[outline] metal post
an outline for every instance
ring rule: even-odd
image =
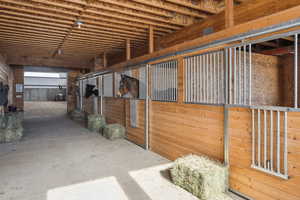
[[[247,79],[247,75],[246,71],[247,72],[246,57],[246,52],[247,54],[246,49],[246,45],[243,46],[244,52],[243,51],[244,59],[243,57],[244,61],[244,66],[243,71],[244,69],[243,85],[244,86],[243,91],[244,89],[243,98],[243,102],[245,106],[247,104],[246,99],[247,101],[246,95],[247,97],[246,93],[247,89],[246,85]]]
[[[273,171],[273,153],[274,149],[273,146],[274,142],[273,135],[274,134],[273,131],[273,112],[274,111],[270,110],[270,164],[271,162],[270,170]]]
[[[264,168],[267,168],[267,113],[265,109],[264,112]]]
[[[149,81],[149,70],[150,66],[148,65],[146,65],[145,83],[146,85],[146,91],[145,108],[145,137],[144,135],[145,141],[145,149],[148,150],[149,148],[149,89],[150,85],[148,79]]]
[[[234,64],[233,68],[234,72],[233,79],[234,80],[233,84],[234,84],[233,91],[234,95],[233,93],[233,100],[234,98],[233,102],[234,104],[238,103],[236,102],[237,98],[237,57],[236,48],[234,48]]]
[[[277,173],[280,173],[280,111],[277,111]]]
[[[253,45],[249,44],[249,105],[253,104],[252,103],[252,46]]]
[[[252,109],[252,165],[255,165],[255,151],[256,153],[255,148],[255,111],[256,110]]]
[[[294,43],[295,48],[294,63],[294,107],[297,108],[298,106],[298,34],[295,34],[295,45]]]
[[[288,154],[288,138],[287,133],[288,135],[287,130],[287,120],[288,120],[287,116],[287,112],[284,112],[284,175],[287,176],[288,174],[288,162],[287,158]]]
[[[260,168],[261,164],[261,122],[260,113],[261,115],[260,111],[261,113],[260,109],[257,110],[258,114],[257,112],[258,116],[258,165]]]

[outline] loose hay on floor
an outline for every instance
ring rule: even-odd
[[[217,161],[212,160],[204,156],[188,155],[188,156],[180,158],[175,161],[173,166],[170,171],[171,173],[172,181],[177,185],[181,187],[190,192],[201,200],[205,200],[212,199],[226,191],[227,185],[227,181],[228,169],[224,165]]]
[[[125,129],[122,125],[118,124],[108,124],[110,125],[105,125],[103,129],[103,136],[107,138],[108,139],[113,140],[121,138],[124,138],[125,136]]]
[[[101,115],[96,114],[92,114],[88,116],[88,129],[91,131],[98,132],[102,131],[102,130],[106,124],[105,117]]]

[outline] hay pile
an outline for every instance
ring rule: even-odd
[[[197,197],[202,200],[214,199],[218,196],[222,196],[222,194],[226,191],[227,185],[227,181],[228,169],[224,165],[217,161],[212,160],[204,156],[188,155],[188,156],[180,158],[175,161],[173,166],[170,171],[172,180],[175,184],[181,187],[190,192]]]
[[[76,109],[72,111],[69,113],[69,114],[72,120],[79,121],[85,121],[85,113],[80,110]]]
[[[14,113],[9,113],[4,116],[1,116],[0,119],[0,143],[8,142],[12,142],[20,140],[23,136],[23,128],[22,124],[23,118],[23,113],[20,113],[16,112]]]
[[[88,124],[87,126],[90,131],[97,132],[102,132],[102,128],[106,125],[105,117],[101,115],[96,114],[92,114],[88,116]]]
[[[125,129],[122,125],[118,124],[108,124],[110,125],[105,125],[103,129],[103,136],[108,139],[113,140],[121,138],[124,138],[125,136]]]

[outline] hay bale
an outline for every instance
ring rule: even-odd
[[[13,113],[8,113],[4,116],[0,118],[0,141],[1,143],[6,142],[12,142],[20,140],[23,136],[23,128],[22,124],[23,120],[23,113],[19,112],[11,112]]]
[[[201,200],[205,200],[209,199],[214,198],[219,195],[226,191],[227,185],[227,181],[228,169],[224,165],[217,161],[215,161],[204,156],[188,155],[188,156],[180,158],[175,161],[173,166],[170,171],[172,180],[175,184],[181,187],[190,192]]]
[[[108,124],[110,125],[105,125],[103,129],[103,136],[107,138],[108,139],[113,140],[121,138],[124,138],[125,136],[125,129],[122,125],[118,124]]]
[[[101,115],[95,114],[90,114],[92,115],[88,115],[88,124],[87,126],[90,131],[96,132],[100,132],[105,125],[106,125],[105,117]]]

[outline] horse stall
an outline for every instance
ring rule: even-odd
[[[104,72],[96,73],[90,77],[82,77],[78,84],[82,86],[94,78],[99,91],[98,100],[93,102],[95,112],[103,114],[106,118],[108,123],[118,123],[126,127],[126,139],[146,149],[157,153],[171,160],[190,154],[204,155],[225,163],[229,168],[229,190],[250,199],[266,199],[295,200],[300,198],[300,192],[297,188],[300,182],[299,158],[300,152],[300,143],[297,133],[300,127],[299,92],[298,32],[288,32],[284,33],[275,33],[266,36],[254,37],[245,41],[238,40],[213,47],[204,48],[151,60],[113,72]],[[81,100],[78,105],[85,111],[89,113],[87,104],[92,100]],[[85,90],[81,87],[82,95]],[[83,99],[81,94],[78,99]]]

